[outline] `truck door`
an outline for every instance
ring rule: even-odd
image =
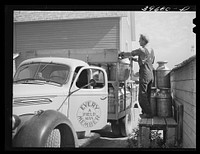
[[[70,97],[69,100],[69,118],[73,124],[74,127],[76,131],[80,131],[91,130],[100,129],[106,125],[107,123],[107,114],[108,98],[107,75],[104,69],[97,67],[83,67],[85,68],[81,68],[76,76],[70,91],[72,92],[75,91]],[[95,79],[96,83],[96,85],[94,86],[88,85],[90,80],[91,79]]]

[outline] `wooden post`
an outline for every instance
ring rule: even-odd
[[[176,128],[174,127],[169,128],[171,127],[167,127],[166,134],[166,146],[169,147],[174,147],[176,143],[176,137],[175,136],[176,132]]]
[[[174,147],[176,143],[176,131],[177,125],[176,121],[172,118],[168,118],[164,119],[166,120],[166,146],[169,147]]]
[[[149,148],[150,146],[150,127],[140,127],[139,132],[138,144],[138,148]]]
[[[150,127],[142,127],[141,132],[141,142],[142,148],[149,148],[150,146]]]
[[[151,123],[151,119],[143,118],[145,119],[141,119],[139,125],[139,131],[138,146],[140,148],[149,148],[150,146],[150,134],[151,136],[150,131],[151,131],[150,129]]]
[[[177,140],[176,135],[177,127],[177,123],[174,118],[171,117],[167,118],[158,117],[154,117],[152,118],[142,118],[139,123],[139,129],[138,146],[140,148],[148,148],[152,145],[150,144],[151,140],[150,141],[151,134],[151,130],[163,130],[163,137],[165,143],[167,147],[174,147],[176,143]]]

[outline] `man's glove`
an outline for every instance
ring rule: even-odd
[[[118,54],[118,57],[122,59],[124,58],[124,52],[122,52]]]
[[[132,56],[132,60],[136,62],[138,62],[138,59],[137,58],[133,58]]]

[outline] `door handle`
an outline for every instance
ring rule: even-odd
[[[107,96],[99,99],[104,100],[108,97]]]

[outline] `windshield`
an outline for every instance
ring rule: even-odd
[[[17,71],[14,77],[14,82],[20,82],[37,81],[54,82],[60,84],[65,84],[69,75],[69,66],[63,65],[62,64],[48,63],[41,62],[39,63],[34,63],[22,65]]]

